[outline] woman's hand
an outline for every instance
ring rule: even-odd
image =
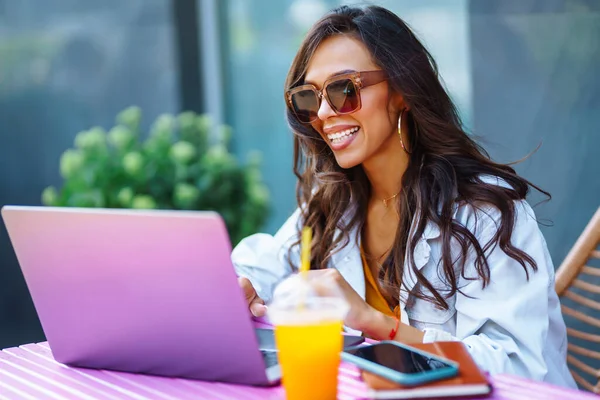
[[[329,269],[308,271],[309,282],[314,283],[315,289],[325,295],[332,292],[336,286],[344,296],[350,307],[350,310],[344,321],[345,325],[351,328],[362,332],[373,339],[380,340],[390,340],[389,334],[396,328],[397,320],[375,309],[366,303],[336,269],[330,268]],[[406,343],[418,343],[422,342],[424,333],[418,329],[404,323],[400,323],[395,336],[390,339]]]
[[[320,270],[310,270],[307,277],[317,292],[325,296],[335,294],[337,287],[349,305],[350,309],[344,321],[345,325],[353,329],[363,331],[368,322],[374,319],[372,314],[379,312],[364,301],[344,278],[337,269],[331,268]]]
[[[253,316],[258,317],[263,317],[266,313],[266,308],[265,303],[258,295],[256,291],[251,283],[248,278],[242,277],[238,277],[238,282],[243,291],[245,297],[248,303],[249,309]]]

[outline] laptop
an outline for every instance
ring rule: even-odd
[[[53,356],[59,362],[73,366],[252,385],[271,385],[279,382],[281,373],[272,339],[272,331],[256,332],[231,261],[231,245],[223,219],[215,212],[4,206],[2,216]],[[272,342],[261,349],[259,337]]]

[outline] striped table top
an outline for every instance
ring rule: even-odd
[[[0,399],[113,399],[133,399],[138,400],[159,399],[174,400],[197,399],[212,399],[227,400],[240,399],[255,400],[284,399],[283,387],[262,388],[220,383],[142,375],[104,370],[97,370],[69,367],[55,361],[47,343],[43,342],[0,350]],[[494,390],[489,399],[523,400],[542,399],[546,400],[571,399],[599,399],[594,395],[586,392],[570,390],[509,375],[496,375],[491,378]],[[343,363],[340,368],[339,381],[339,400],[366,399],[366,385],[360,379],[359,372],[354,366]]]

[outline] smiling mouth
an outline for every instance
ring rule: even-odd
[[[354,127],[342,131],[326,135],[332,144],[338,144],[342,143],[346,140],[353,136],[359,129],[359,127]]]

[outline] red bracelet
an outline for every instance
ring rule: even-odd
[[[389,340],[393,340],[395,337],[398,331],[400,323],[400,319],[396,318],[395,317],[396,323],[395,327],[391,330],[389,336]]]

